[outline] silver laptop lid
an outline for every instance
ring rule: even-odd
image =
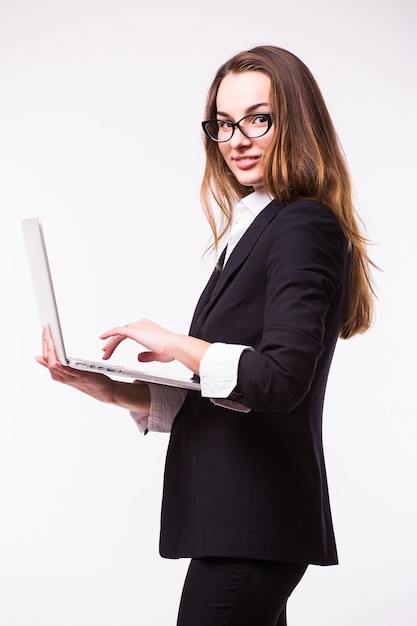
[[[133,380],[140,380],[146,382],[178,387],[185,389],[200,390],[200,384],[195,379],[180,377],[164,376],[125,367],[104,361],[92,361],[72,357],[67,355],[64,343],[55,294],[41,221],[39,217],[22,220],[22,226],[32,279],[41,326],[49,325],[54,342],[58,359],[64,365],[69,365],[74,368],[89,371],[104,373],[112,377]]]
[[[40,322],[42,326],[49,325],[53,336],[57,355],[60,362],[65,365],[68,363],[58,312],[54,289],[52,279],[45,242],[41,221],[39,217],[35,217],[21,221],[33,284],[36,288],[34,290]]]

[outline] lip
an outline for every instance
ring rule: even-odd
[[[259,156],[246,155],[244,156],[233,157],[232,159],[238,168],[242,170],[247,170],[252,168],[256,166],[259,162],[261,157]]]

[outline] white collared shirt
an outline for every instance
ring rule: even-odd
[[[238,365],[242,351],[253,348],[249,346],[221,343],[213,343],[206,352],[200,364],[201,395],[212,399],[214,403],[226,407],[232,408],[232,404],[226,399],[237,385]],[[141,432],[153,431],[169,432],[173,421],[187,394],[185,390],[153,384],[149,384],[151,396],[151,406],[149,416],[141,413],[130,412]],[[224,266],[243,235],[255,219],[273,199],[263,190],[258,190],[243,198],[236,206],[234,210],[234,217],[227,242],[227,246]]]
[[[252,193],[241,200],[236,206],[234,210],[234,217],[227,242],[227,246],[224,264],[226,263],[236,245],[254,220],[271,201],[272,199],[263,189]]]

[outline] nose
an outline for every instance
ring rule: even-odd
[[[239,127],[236,127],[232,136],[230,140],[230,144],[233,148],[237,148],[241,146],[247,146],[251,144],[251,139],[246,136],[240,129]]]

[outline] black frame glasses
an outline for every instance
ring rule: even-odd
[[[206,120],[202,122],[202,127],[205,133],[209,138],[217,143],[223,143],[229,141],[233,136],[235,129],[239,128],[243,135],[252,139],[261,137],[269,131],[272,125],[271,113],[256,113],[254,114],[246,115],[237,122],[233,122],[229,120],[214,119],[210,120]],[[219,139],[219,131],[229,129],[230,135],[226,138]],[[246,130],[241,124],[245,121],[249,123],[245,125],[253,123],[253,130]],[[258,130],[256,127],[258,126],[255,122],[262,120],[263,118],[266,119],[266,126],[264,123],[259,125]]]

